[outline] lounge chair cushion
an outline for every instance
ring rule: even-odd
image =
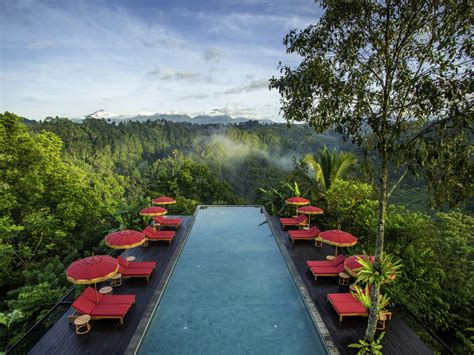
[[[301,214],[296,217],[284,218],[286,217],[280,218],[280,223],[283,225],[296,225],[303,224],[307,221],[307,217],[303,214]]]
[[[345,261],[345,257],[343,254],[339,254],[335,259],[331,260],[325,260],[307,261],[306,263],[308,267],[315,267],[317,266],[322,267],[326,267],[337,266]]]
[[[94,307],[90,314],[92,316],[123,316],[127,313],[131,306],[132,305],[120,304],[113,304],[115,305],[105,304],[106,305],[99,304]]]
[[[95,306],[98,306],[94,302],[90,300],[81,294],[77,299],[73,302],[72,307],[73,308],[80,313],[85,314],[91,314]]]
[[[331,302],[333,306],[337,313],[341,315],[362,314],[367,314],[367,310],[366,309],[361,303],[357,301],[358,302]]]
[[[120,256],[116,258],[117,259],[120,265],[126,268],[156,268],[156,262],[127,262],[126,259]]]
[[[317,266],[313,267],[310,268],[313,273],[313,274],[320,275],[338,275],[339,273],[344,271],[344,264],[340,264],[337,266],[325,266],[321,267]]]
[[[360,301],[355,298],[351,293],[330,293],[332,294],[328,294],[328,299],[329,299],[334,302],[341,303],[352,303],[356,302],[359,303]]]
[[[135,295],[104,295],[97,291],[91,287],[87,287],[81,295],[91,301],[96,304],[133,304],[135,301]]]
[[[317,226],[314,226],[307,230],[292,230],[288,231],[289,236],[293,239],[304,238],[316,238],[319,234],[321,232]]]
[[[176,232],[174,231],[157,231],[151,227],[147,226],[143,231],[147,238],[151,240],[169,240],[173,239]]]
[[[170,225],[168,226],[174,225],[172,226],[179,225],[182,221],[182,219],[178,218],[172,218],[160,216],[158,216],[154,218],[154,221],[159,224],[165,226]]]
[[[153,268],[126,268],[120,267],[120,272],[122,276],[129,277],[146,277],[150,275],[153,271]]]

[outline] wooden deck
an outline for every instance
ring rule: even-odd
[[[334,255],[334,247],[326,245],[321,248],[314,247],[314,241],[297,241],[293,245],[288,237],[287,232],[283,231],[277,217],[269,217],[277,237],[282,239],[308,291],[331,335],[334,342],[341,354],[356,354],[354,350],[346,346],[356,342],[363,337],[367,323],[367,317],[345,317],[341,323],[332,306],[328,303],[326,297],[328,293],[349,292],[348,286],[338,286],[338,277],[322,277],[315,281],[313,276],[306,268],[306,260],[325,260],[326,255]],[[391,320],[387,321],[385,335],[382,341],[384,354],[429,354],[433,353],[408,326],[402,319],[398,318],[395,311]]]
[[[114,294],[135,294],[137,301],[125,318],[123,326],[116,321],[101,320],[92,322],[92,331],[85,335],[79,336],[75,334],[73,326],[68,323],[66,313],[32,349],[30,354],[80,354],[103,353],[124,354],[143,317],[146,317],[148,307],[157,290],[162,287],[171,262],[192,224],[193,216],[184,217],[183,223],[172,244],[164,243],[152,243],[148,248],[137,248],[129,253],[137,256],[137,261],[154,260],[159,261],[157,267],[148,283],[142,279],[131,279],[125,280],[122,286],[114,290]],[[363,337],[367,319],[363,317],[349,317],[340,322],[335,312],[326,300],[327,293],[336,292],[348,292],[348,286],[339,286],[335,277],[320,278],[316,283],[310,273],[306,271],[305,260],[323,260],[326,255],[335,253],[333,248],[328,246],[321,248],[315,248],[313,242],[305,241],[296,242],[293,246],[286,233],[282,230],[277,217],[271,217],[269,221],[272,225],[277,237],[281,239],[296,267],[310,295],[325,323],[332,337],[334,342],[341,354],[355,354],[352,349],[347,348],[348,344],[353,343]],[[432,354],[432,352],[400,318],[395,313],[393,319],[387,322],[386,334],[383,340],[383,348],[384,354]]]
[[[172,243],[164,242],[151,242],[147,248],[139,247],[131,250],[128,254],[136,256],[136,261],[158,261],[157,266],[148,282],[144,279],[125,279],[121,287],[115,288],[113,294],[136,294],[136,301],[124,319],[124,324],[120,326],[118,320],[108,320],[92,321],[92,331],[82,336],[75,335],[74,326],[68,323],[67,316],[69,312],[62,317],[31,350],[29,354],[89,354],[96,353],[119,354],[124,353],[155,291],[159,286],[165,272],[176,250],[180,246],[192,223],[193,217],[185,216],[181,225]]]

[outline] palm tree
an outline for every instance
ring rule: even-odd
[[[326,192],[334,181],[343,177],[356,165],[357,159],[352,153],[344,152],[337,152],[335,148],[332,152],[326,146],[317,154],[306,154],[301,160],[300,165],[289,175],[297,181],[303,194],[311,196],[316,199],[320,193]]]

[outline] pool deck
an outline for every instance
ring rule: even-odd
[[[92,321],[92,331],[85,335],[77,336],[72,325],[68,323],[67,317],[71,312],[64,314],[29,352],[33,354],[52,354],[61,353],[74,354],[107,353],[120,354],[132,352],[157,301],[193,223],[194,216],[184,216],[182,224],[172,244],[161,242],[152,243],[146,248],[139,247],[128,253],[137,257],[137,261],[158,261],[157,267],[148,283],[142,279],[125,279],[122,286],[114,290],[114,294],[135,294],[137,301],[125,318],[122,326],[117,321],[111,320]],[[269,224],[281,247],[287,249],[283,252],[292,259],[294,265],[293,272],[298,272],[297,276],[307,288],[303,292],[307,294],[314,303],[335,345],[341,354],[355,354],[354,350],[346,347],[363,337],[368,318],[360,317],[347,317],[340,323],[337,315],[326,299],[326,294],[334,292],[348,292],[347,286],[339,286],[336,278],[320,278],[316,283],[310,273],[306,271],[306,260],[324,260],[325,256],[334,253],[333,247],[316,248],[312,241],[298,241],[293,245],[289,239],[286,231],[282,230],[277,217],[269,217]],[[384,354],[432,354],[432,352],[402,320],[394,313],[393,319],[387,322],[385,337],[382,342]]]
[[[270,216],[269,221],[276,238],[280,239],[286,248],[313,301],[329,332],[335,345],[341,354],[356,354],[354,350],[347,347],[350,343],[355,343],[363,337],[367,323],[367,317],[345,317],[341,323],[337,314],[327,300],[327,293],[349,292],[348,286],[338,286],[338,277],[321,277],[316,281],[311,273],[306,269],[306,260],[325,260],[326,255],[334,255],[334,247],[326,245],[321,248],[314,247],[314,241],[296,241],[293,245],[286,232],[281,227],[278,217]],[[392,319],[387,321],[384,337],[382,341],[384,354],[433,354],[432,350],[427,347],[406,323],[394,312]]]
[[[147,248],[140,247],[130,250],[128,254],[136,256],[136,261],[157,261],[157,267],[153,272],[149,282],[142,278],[138,279],[124,279],[122,286],[115,288],[113,294],[136,294],[136,302],[125,317],[123,326],[116,320],[108,320],[92,321],[92,330],[87,334],[81,336],[75,335],[74,325],[68,323],[67,316],[71,314],[71,311],[62,316],[29,352],[31,354],[89,354],[96,353],[123,354],[127,348],[142,320],[145,316],[149,305],[156,296],[158,290],[162,289],[169,273],[174,260],[179,252],[193,222],[194,216],[180,216],[183,221],[172,243],[164,242],[151,242]]]

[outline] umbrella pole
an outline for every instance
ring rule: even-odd
[[[96,304],[97,304],[99,303],[97,291],[97,283],[94,283],[95,292],[96,300]]]
[[[338,248],[336,244],[335,255],[336,257],[337,255],[337,248]]]

